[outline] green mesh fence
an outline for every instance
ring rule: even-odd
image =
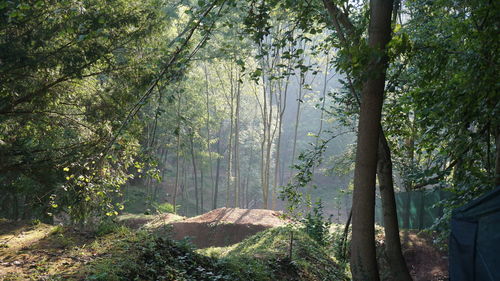
[[[449,197],[447,192],[440,190],[418,190],[420,191],[402,192],[396,193],[395,196],[397,208],[399,227],[403,229],[425,229],[431,227],[435,222],[443,213],[443,208],[439,206],[435,206],[438,202]],[[383,213],[380,198],[377,198],[376,203],[376,208],[375,219],[377,223],[383,226]]]

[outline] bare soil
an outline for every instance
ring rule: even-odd
[[[276,211],[260,209],[220,208],[196,217],[185,219],[181,221],[172,222],[174,239],[182,239],[186,237],[191,237],[191,242],[199,248],[216,247],[228,246],[239,242],[252,235],[269,228],[283,225],[287,222],[280,218],[281,213]]]
[[[402,234],[403,244],[403,253],[411,274],[415,281],[437,281],[448,280],[448,253],[437,248],[432,242],[434,238],[432,235],[424,232],[409,231]]]
[[[448,280],[448,254],[444,251],[439,249],[433,242],[434,238],[432,233],[421,232],[414,230],[405,230],[400,233],[402,241],[402,251],[411,275],[414,281],[439,281]],[[389,271],[390,265],[385,258],[384,236],[382,231],[377,237],[377,253],[378,257],[383,257],[378,260],[381,274],[381,279],[385,281],[392,281]]]
[[[175,214],[168,213],[163,214],[155,215],[144,215],[126,214],[118,216],[118,222],[128,227],[133,229],[137,229],[145,227],[148,228],[152,228],[156,227],[160,224],[167,224],[179,220],[185,219],[186,218]]]

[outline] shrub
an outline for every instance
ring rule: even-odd
[[[174,206],[171,204],[167,202],[163,203],[160,204],[158,203],[153,203],[154,208],[155,208],[158,213],[174,213]],[[176,209],[178,209],[180,208],[179,204]]]
[[[308,213],[304,219],[301,220],[304,225],[304,229],[307,234],[319,244],[323,246],[329,245],[332,240],[332,237],[329,231],[331,224],[331,216],[326,220],[323,213],[323,208],[321,200],[318,200],[315,204],[311,212]]]

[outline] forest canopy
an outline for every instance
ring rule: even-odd
[[[435,227],[445,226],[453,209],[500,185],[500,92],[498,80],[499,6],[493,1],[410,0],[406,1],[294,1],[156,0],[0,1],[0,216],[16,220],[37,218],[47,221],[66,214],[72,222],[86,224],[97,218],[115,217],[118,213],[167,211],[192,216],[221,207],[280,209],[302,217],[316,202],[340,222],[346,222],[354,195],[353,210],[363,203],[373,210],[376,195],[385,203],[383,187],[390,191],[443,190],[450,194],[441,204],[445,211]],[[373,212],[363,214],[353,211],[353,232],[363,218],[373,232]],[[371,116],[371,104],[380,112]],[[371,164],[371,171],[361,170]]]

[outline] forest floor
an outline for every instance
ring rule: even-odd
[[[445,250],[441,249],[432,242],[436,240],[435,233],[424,232],[413,230],[407,230],[400,233],[402,241],[402,249],[403,255],[406,261],[411,275],[415,281],[439,281],[448,280],[448,254]],[[383,228],[378,234],[376,239],[379,256],[385,256],[384,251],[384,239]],[[391,267],[385,259],[379,259],[379,265],[382,269]],[[381,273],[383,279],[390,280],[387,273],[383,271]]]
[[[290,280],[321,280],[322,276],[336,276],[333,280],[347,280],[349,274],[346,265],[340,266],[333,256],[301,232],[294,233],[293,264],[289,259],[290,229],[286,227],[278,212],[267,210],[253,210],[221,208],[193,218],[186,218],[172,214],[154,215],[136,215],[128,214],[117,217],[118,224],[102,224],[93,231],[80,231],[72,228],[35,223],[0,221],[0,280],[114,280],[109,276],[130,276],[134,274],[161,274],[186,275],[187,281],[201,273],[199,280],[219,280],[215,276],[233,276],[231,280],[240,280],[236,275],[242,273],[242,280],[254,275],[253,280],[279,280],[283,278]],[[447,264],[446,253],[437,249],[432,242],[434,238],[430,233],[402,232],[404,255],[415,280],[430,281],[447,280]],[[148,251],[158,253],[163,251],[178,252],[177,256],[161,257],[157,263],[151,264]],[[380,256],[384,257],[383,228],[378,228],[377,244]],[[187,237],[199,249],[194,253],[185,239],[179,245],[166,238],[181,239]],[[383,280],[390,280],[386,273],[389,266],[385,260],[380,259],[381,272]],[[165,269],[163,263],[176,264],[180,255],[182,264]],[[140,267],[152,267],[149,273]],[[339,231],[342,227],[338,225],[333,231]],[[124,265],[119,271],[116,263]],[[200,273],[198,267],[203,269]]]

